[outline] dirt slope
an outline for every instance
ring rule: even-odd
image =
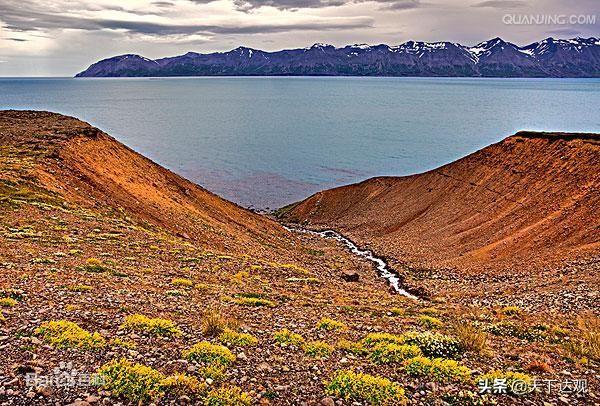
[[[219,197],[167,170],[128,148],[96,128],[74,118],[46,112],[31,112],[5,111],[0,114],[0,144],[7,148],[36,149],[38,155],[34,165],[30,168],[28,176],[40,186],[55,192],[68,200],[92,207],[99,206],[122,209],[137,218],[172,231],[181,237],[208,245],[215,249],[239,252],[250,249],[260,252],[268,245],[270,250],[275,247],[289,246],[289,234],[275,222],[251,212]]]
[[[362,241],[377,242],[387,255],[403,257],[409,260],[426,262],[439,266],[497,266],[525,262],[545,263],[549,261],[569,259],[582,252],[597,252],[600,248],[600,135],[521,132],[500,142],[452,163],[426,173],[404,177],[374,178],[361,183],[321,192],[298,204],[285,214],[285,218],[292,221],[337,228]]]

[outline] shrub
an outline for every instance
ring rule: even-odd
[[[74,292],[87,292],[91,290],[92,290],[92,286],[88,285],[72,285],[68,287],[68,290]]]
[[[205,341],[193,345],[189,350],[182,351],[183,357],[191,361],[207,364],[212,364],[214,363],[226,366],[234,362],[236,358],[234,354],[226,347]]]
[[[330,395],[346,400],[361,401],[374,405],[407,405],[407,400],[404,389],[398,384],[387,379],[381,377],[345,370],[340,370],[335,373],[330,382],[326,383],[326,393]]]
[[[250,334],[246,333],[240,333],[229,329],[225,329],[219,336],[218,340],[224,344],[228,344],[234,346],[253,346],[258,344],[258,339],[254,336]]]
[[[277,344],[282,345],[280,346],[285,346],[289,345],[298,346],[304,343],[304,338],[299,334],[294,333],[287,329],[283,329],[274,333],[273,337]]]
[[[508,316],[513,316],[518,315],[521,313],[521,309],[519,307],[515,306],[507,306],[501,309],[501,313]]]
[[[404,316],[406,312],[405,309],[396,307],[390,309],[390,312],[392,316]]]
[[[540,324],[528,327],[522,327],[511,321],[502,321],[500,322],[491,324],[486,327],[485,330],[497,336],[507,336],[532,341],[539,341],[545,339],[547,335],[548,326]]]
[[[355,342],[348,340],[344,339],[340,339],[336,346],[338,350],[356,355],[365,355],[369,352],[363,346],[361,342]]]
[[[205,406],[249,406],[252,404],[252,400],[250,396],[239,388],[234,386],[230,386],[228,387],[222,387],[209,392],[204,402]]]
[[[463,351],[472,351],[478,353],[482,353],[486,349],[488,336],[486,333],[480,330],[468,322],[461,322],[456,325],[454,329],[457,338]]]
[[[435,316],[439,314],[439,310],[435,308],[431,307],[427,308],[423,308],[420,312],[422,314],[431,316]]]
[[[184,374],[176,374],[167,377],[160,382],[160,389],[165,393],[178,397],[183,396],[187,396],[193,399],[199,398],[205,394],[207,389],[206,384],[202,383],[195,377]]]
[[[129,340],[125,340],[118,337],[111,339],[110,341],[110,345],[115,347],[119,347],[129,349],[133,349],[137,348],[137,344],[134,342]]]
[[[98,374],[102,381],[102,386],[116,396],[122,396],[133,402],[138,402],[147,401],[157,398],[162,395],[162,390],[161,383],[164,379],[164,375],[157,370],[141,364],[134,364],[125,359],[111,361],[100,368]]]
[[[591,314],[587,314],[578,318],[579,335],[567,346],[574,353],[580,356],[588,357],[597,361],[600,361],[600,318],[597,317]]]
[[[260,307],[275,307],[276,303],[270,300],[258,298],[250,297],[241,297],[236,299],[235,298],[234,302],[239,305],[245,306]]]
[[[422,327],[430,329],[439,328],[443,326],[443,322],[440,320],[436,318],[431,316],[424,315],[419,317],[418,321],[419,323]]]
[[[405,340],[403,336],[387,333],[370,333],[362,339],[362,344],[366,347],[372,347],[380,343],[388,343],[403,344]]]
[[[18,303],[15,299],[8,297],[4,297],[6,298],[0,298],[0,307],[13,307]]]
[[[135,314],[126,317],[124,322],[121,324],[120,329],[138,332],[156,336],[180,336],[182,333],[180,329],[171,320],[159,318],[149,318],[143,315]]]
[[[376,363],[381,364],[388,364],[399,363],[409,358],[417,357],[423,355],[419,347],[412,345],[389,343],[378,343],[373,349],[370,355],[370,359]]]
[[[88,258],[82,268],[85,271],[95,273],[101,273],[110,270],[110,268],[104,265],[102,261],[96,258]]]
[[[404,364],[404,369],[407,374],[413,376],[424,376],[437,382],[466,381],[470,376],[470,371],[467,367],[459,365],[457,361],[440,358],[431,359],[424,357],[416,357],[411,359],[406,360]]]
[[[106,343],[104,338],[98,333],[90,333],[79,326],[75,323],[63,320],[45,322],[35,330],[35,334],[39,335],[43,340],[58,348],[98,349],[104,347]]]
[[[322,330],[329,331],[337,331],[346,330],[347,326],[342,322],[334,320],[330,318],[322,318],[317,324],[317,328]]]
[[[313,357],[320,358],[328,358],[334,350],[333,346],[325,342],[321,341],[315,341],[304,344],[303,349],[306,354]]]
[[[226,379],[226,366],[218,363],[214,363],[205,366],[201,368],[199,372],[202,377],[211,383],[216,383],[218,384],[222,382]]]
[[[226,317],[217,310],[211,309],[204,313],[202,321],[202,330],[203,334],[210,337],[214,337],[219,335],[228,328],[233,329],[237,324],[234,320]]]
[[[178,278],[174,278],[171,283],[176,286],[187,287],[193,287],[193,281],[189,280],[190,279]]]
[[[427,332],[419,333],[412,332],[404,335],[405,343],[415,345],[420,348],[424,355],[431,357],[454,358],[462,352],[459,341],[452,337],[443,334]]]
[[[522,373],[510,371],[506,372],[496,370],[480,376],[477,378],[476,383],[481,387],[490,388],[490,391],[493,391],[494,383],[497,382],[501,382],[506,385],[506,393],[513,395],[523,395],[534,390],[533,379],[530,375]]]

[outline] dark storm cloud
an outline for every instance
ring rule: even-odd
[[[55,29],[73,29],[89,31],[108,30],[118,30],[136,34],[155,35],[225,34],[242,34],[275,33],[302,30],[306,31],[363,28],[372,26],[372,18],[340,19],[326,19],[315,22],[279,24],[272,23],[245,25],[178,24],[169,24],[140,21],[131,21],[115,19],[100,19],[76,17],[58,13],[33,11],[34,7],[21,7],[23,2],[5,1],[0,4],[0,20],[6,30],[17,32],[50,30]]]
[[[518,8],[527,6],[527,3],[525,1],[515,0],[489,0],[481,2],[472,5],[472,7],[505,9]]]

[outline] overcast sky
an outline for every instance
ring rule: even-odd
[[[330,43],[336,46],[359,43],[395,45],[409,40],[432,41],[446,40],[471,45],[498,36],[520,45],[530,43],[550,36],[562,38],[600,36],[600,0],[215,0],[101,0],[89,1],[67,0],[0,0],[0,76],[71,76],[99,59],[126,53],[135,53],[151,58],[178,55],[188,51],[205,52],[230,50],[240,45],[266,50],[303,47],[318,42]],[[595,16],[596,24],[572,24],[568,18],[556,24],[505,24],[506,16]]]

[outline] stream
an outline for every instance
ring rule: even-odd
[[[388,281],[389,285],[399,294],[412,299],[417,300],[419,299],[401,287],[400,283],[400,279],[397,272],[391,269],[383,259],[376,256],[369,250],[362,250],[350,240],[334,230],[315,231],[299,228],[292,228],[284,226],[288,231],[316,235],[329,239],[333,239],[342,243],[349,249],[351,253],[369,261],[374,264],[380,276]]]

